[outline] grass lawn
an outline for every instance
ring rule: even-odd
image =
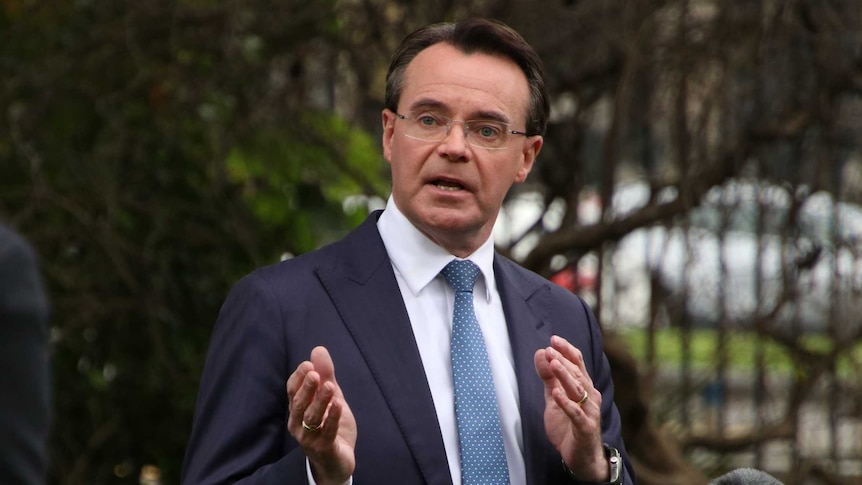
[[[758,336],[752,332],[734,331],[725,333],[725,348],[727,365],[732,369],[746,370],[755,369],[757,356],[762,355],[763,362],[770,371],[792,373],[798,370],[798,362],[781,343]],[[719,361],[719,333],[713,329],[697,329],[691,331],[688,336],[689,357],[693,367],[705,369],[714,368]],[[679,328],[664,328],[658,330],[655,339],[657,363],[662,366],[677,366],[683,362],[683,351],[686,345],[685,334]],[[842,354],[838,361],[839,375],[843,377],[858,376],[862,373],[862,340],[855,343],[851,350]],[[646,362],[647,348],[647,331],[643,329],[626,329],[618,332],[623,338],[635,358],[642,362]],[[811,334],[800,336],[799,341],[804,348],[818,354],[827,354],[833,347],[833,343],[828,336]]]

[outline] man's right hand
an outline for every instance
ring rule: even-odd
[[[357,436],[357,428],[355,419],[335,378],[334,365],[330,355],[325,347],[320,346],[313,348],[309,361],[301,362],[286,383],[289,407],[288,431],[299,443],[309,461],[313,476],[318,485],[343,484],[349,480],[355,470],[355,457],[354,453]]]

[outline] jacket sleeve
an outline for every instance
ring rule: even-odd
[[[40,277],[35,253],[22,237],[0,224],[0,370],[0,453],[0,483],[7,484],[44,483],[47,467],[46,447],[50,423],[50,380],[48,334],[48,305]]]
[[[623,474],[624,478],[623,483],[627,485],[634,485],[634,472],[631,462],[628,457],[621,435],[621,419],[614,401],[614,388],[610,366],[603,349],[603,341],[600,327],[593,313],[585,302],[581,300],[589,322],[592,346],[591,350],[593,371],[593,384],[602,394],[602,437],[604,442],[620,451],[624,466]]]
[[[290,372],[278,296],[268,281],[252,273],[240,281],[231,291],[220,312],[212,337],[199,389],[192,431],[184,462],[183,483],[188,485],[205,484],[260,484],[307,485],[304,453],[286,430],[288,413],[286,382]]]

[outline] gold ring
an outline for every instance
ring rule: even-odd
[[[577,402],[578,405],[582,405],[587,401],[589,397],[588,393],[585,388],[583,397]]]
[[[303,418],[302,422],[302,426],[305,430],[310,432],[314,432],[320,429],[322,424],[314,425],[313,426],[306,423]]]

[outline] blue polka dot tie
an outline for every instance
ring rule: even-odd
[[[509,485],[508,470],[493,379],[482,332],[477,321],[473,304],[473,288],[480,269],[470,260],[453,260],[441,272],[455,291],[454,313],[451,343],[451,353],[454,381],[455,407],[460,449],[460,455],[463,485]]]

